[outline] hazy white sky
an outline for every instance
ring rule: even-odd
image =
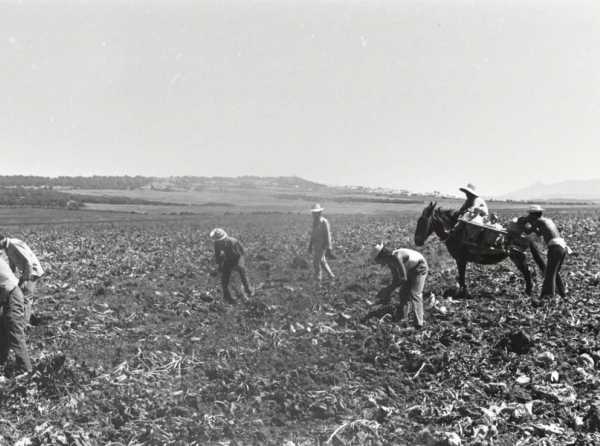
[[[183,175],[298,175],[321,182],[406,188],[418,191],[453,191],[470,180],[486,195],[506,192],[535,182],[600,177],[600,2],[594,0],[474,1],[222,1],[24,1],[0,3],[0,115],[1,173],[53,175],[106,174]]]

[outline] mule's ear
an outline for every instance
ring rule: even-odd
[[[437,205],[437,201],[433,201],[432,203],[432,207],[436,207]]]

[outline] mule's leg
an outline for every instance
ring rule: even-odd
[[[531,272],[528,265],[526,255],[523,253],[515,250],[511,250],[509,256],[512,261],[519,270],[523,275],[525,279],[526,287],[525,292],[529,297],[532,293],[532,285]]]
[[[470,297],[467,289],[466,282],[466,268],[467,262],[463,260],[457,260],[458,275],[459,291],[458,296],[466,298]]]

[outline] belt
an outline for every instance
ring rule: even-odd
[[[555,237],[548,242],[548,247],[557,246],[558,246],[566,250],[567,254],[571,254],[573,252],[566,242],[562,237]]]

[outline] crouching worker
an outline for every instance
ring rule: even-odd
[[[218,266],[218,269],[221,275],[221,280],[224,298],[228,303],[236,303],[232,297],[229,288],[229,284],[232,272],[236,270],[239,274],[246,294],[244,297],[245,301],[254,294],[249,284],[245,267],[244,252],[244,247],[237,239],[228,236],[226,232],[220,228],[215,228],[210,232],[210,237],[214,242],[215,260]]]
[[[36,256],[26,243],[16,238],[12,238],[0,236],[0,250],[4,250],[8,258],[10,268],[15,274],[19,274],[19,286],[24,296],[25,308],[24,315],[26,323],[34,323],[38,319],[33,315],[32,310],[35,291],[37,281],[44,273],[40,263]]]
[[[16,368],[15,372],[19,373],[25,371],[30,372],[32,369],[25,338],[25,330],[26,322],[24,316],[24,297],[22,292],[18,285],[19,281],[5,260],[0,259],[0,305],[1,309],[0,320],[0,364],[4,365],[8,358],[9,348],[14,351],[16,358]]]
[[[394,320],[399,320],[404,316],[412,316],[414,327],[420,330],[423,326],[423,290],[428,271],[428,266],[426,260],[419,252],[405,248],[398,249],[393,251],[379,243],[373,250],[371,256],[377,264],[388,267],[392,275],[392,283],[378,292],[376,303],[383,305],[380,309],[371,312],[362,320],[364,321],[374,316],[380,317],[391,312]],[[393,291],[399,287],[400,305],[389,305]],[[405,310],[410,307],[410,314]]]

